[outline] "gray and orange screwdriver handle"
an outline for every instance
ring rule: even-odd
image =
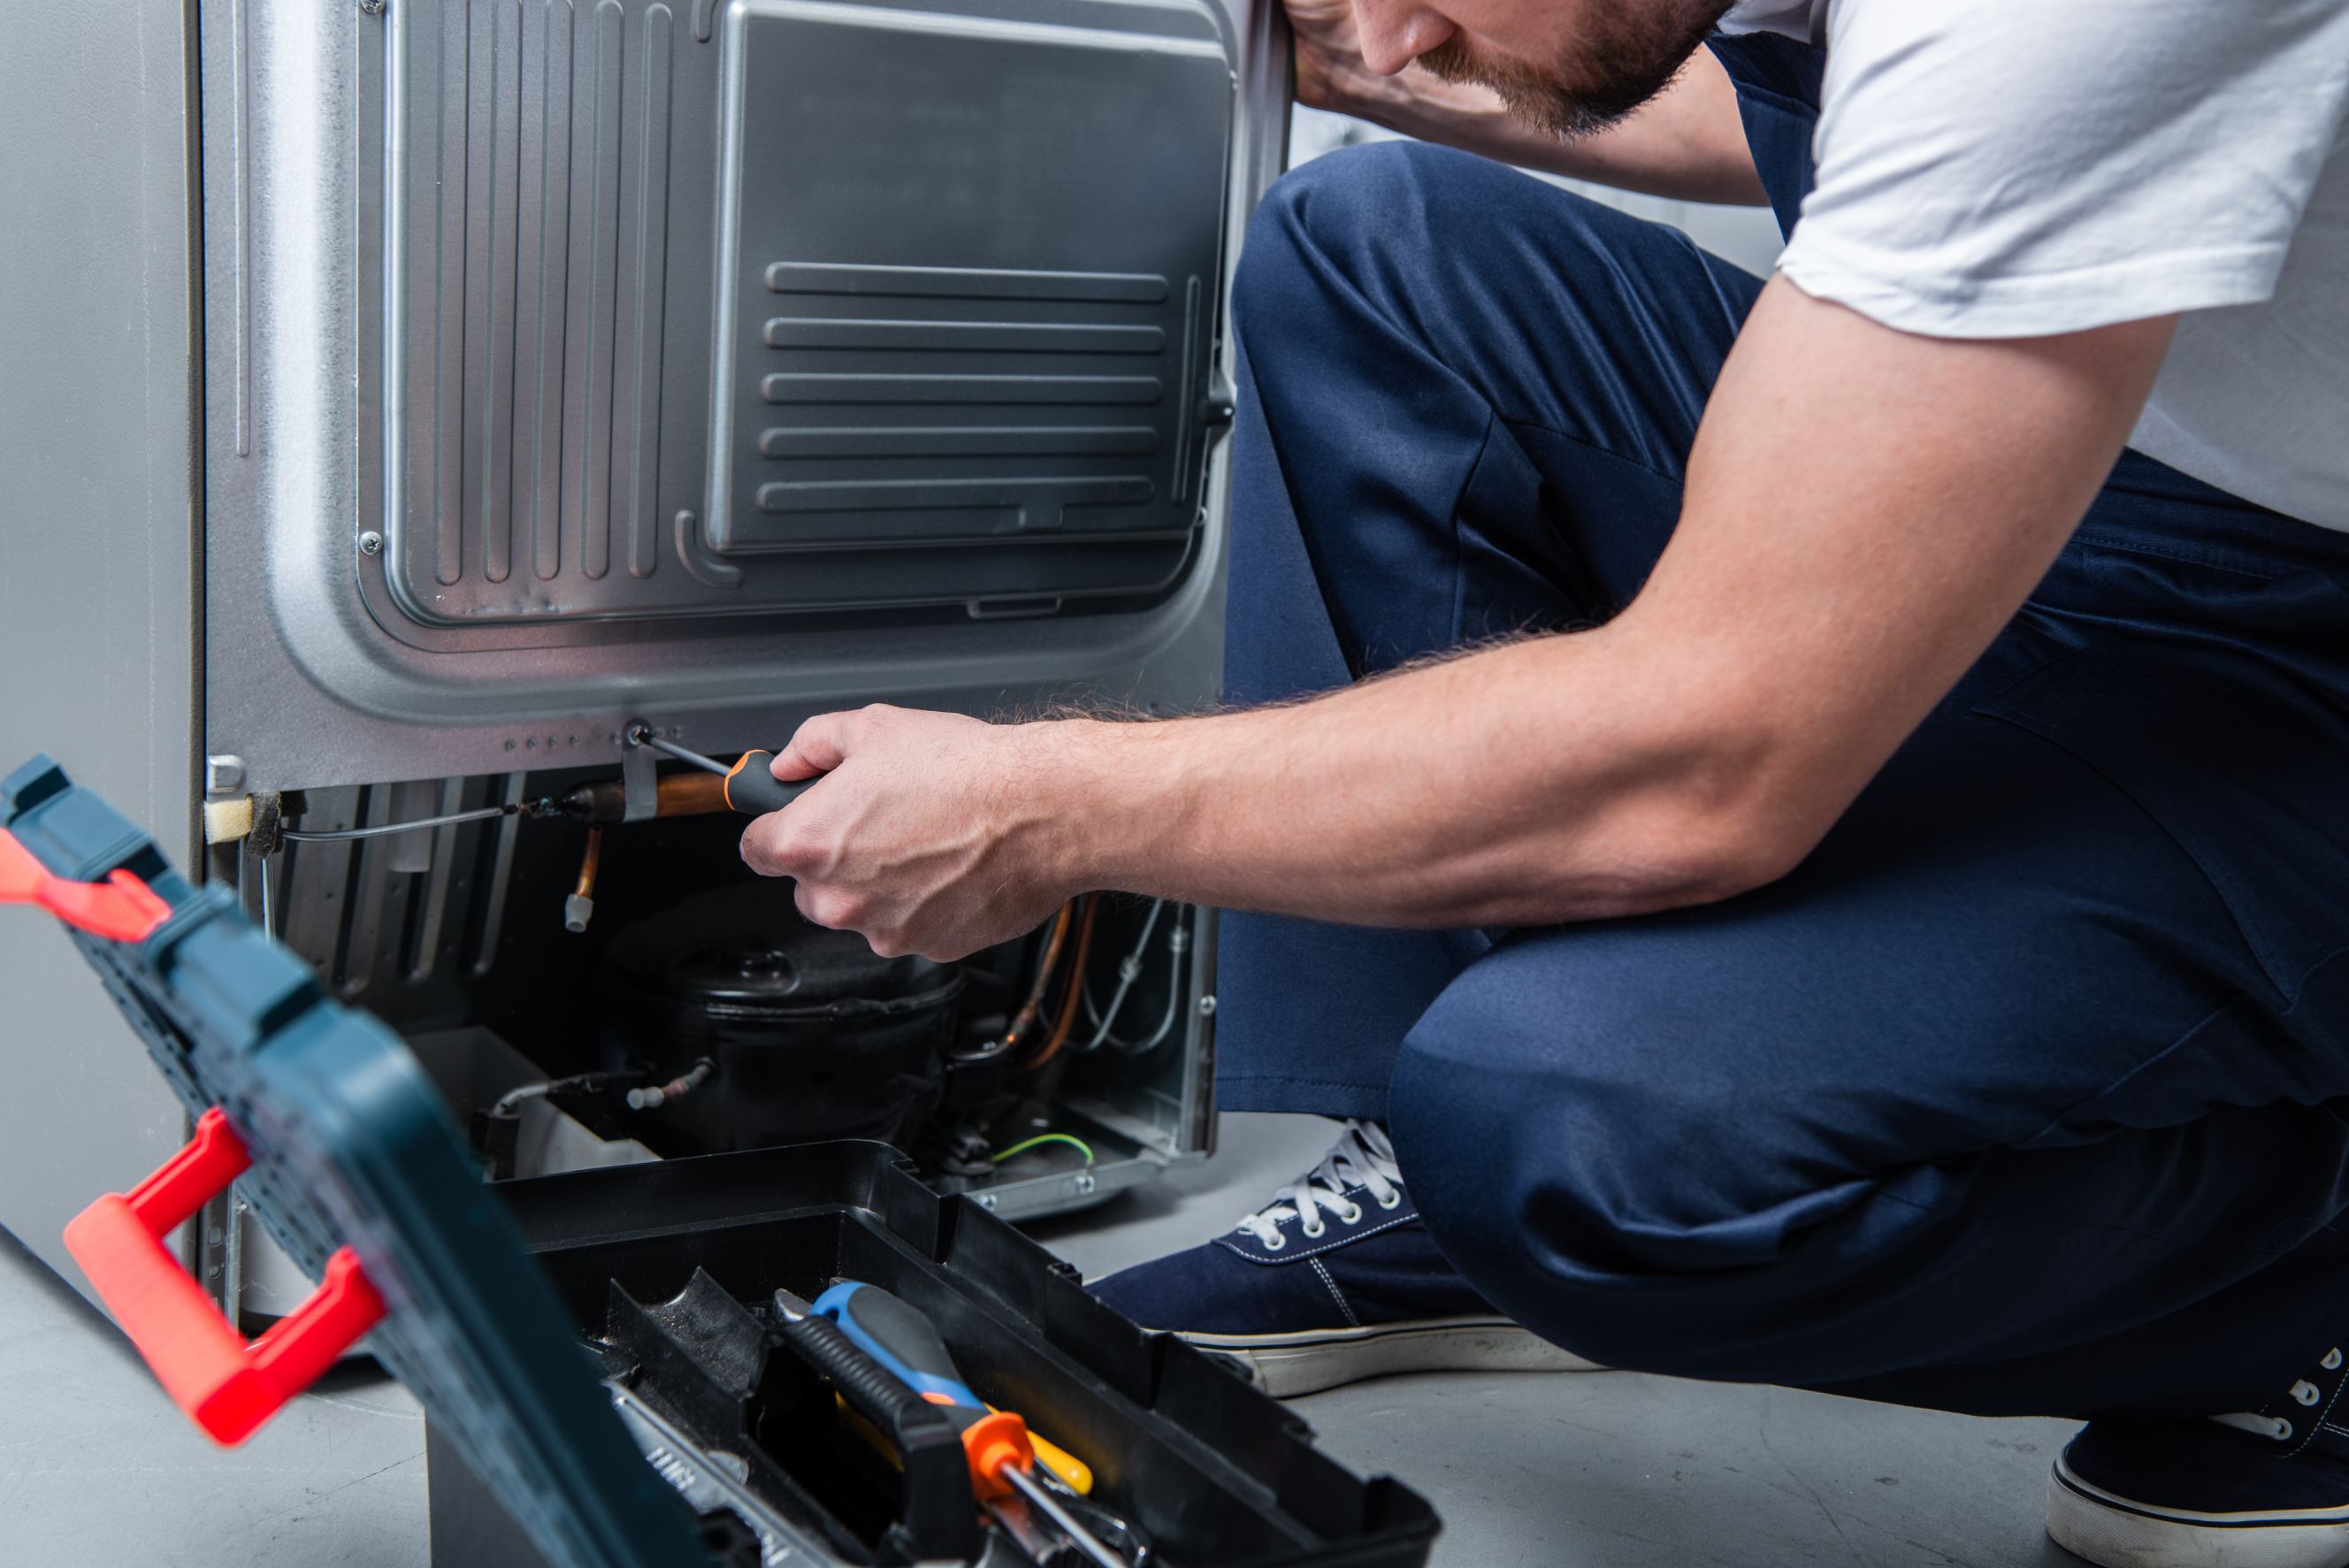
[[[758,816],[783,809],[816,782],[815,779],[787,783],[774,778],[770,769],[776,754],[766,750],[754,750],[746,753],[726,771],[722,780],[724,796],[730,808],[739,813]]]

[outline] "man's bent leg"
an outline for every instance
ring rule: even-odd
[[[2349,1331],[2349,1253],[2336,1231],[2349,1191],[2349,543],[2282,520],[2231,521],[2218,500],[2165,534],[2132,518],[2161,504],[2103,500],[2028,610],[1793,876],[1745,898],[1661,917],[1519,934],[1466,971],[1414,1030],[1398,1066],[1392,1126],[1439,1243],[1500,1308],[1564,1345],[1613,1363],[1699,1377],[1793,1384],[1980,1413],[2203,1414],[2258,1408]]]
[[[1636,593],[1677,517],[1681,468],[1713,378],[1759,284],[1667,229],[1631,219],[1466,154],[1394,145],[1330,156],[1284,180],[1259,211],[1240,268],[1235,313],[1240,351],[1226,693],[1237,703],[1288,699],[1485,638],[1601,618]],[[1389,1370],[1572,1368],[1582,1364],[1496,1315],[1433,1248],[1380,1127],[1394,1052],[1412,1021],[1490,943],[1485,934],[1377,931],[1227,913],[1218,958],[1219,1092],[1227,1109],[1314,1110],[1358,1119],[1321,1164],[1222,1239],[1102,1282],[1100,1295],[1140,1322],[1175,1329],[1245,1359],[1275,1393],[1296,1393]]]
[[[1237,277],[1235,318],[1239,351],[1226,694],[1236,704],[1285,700],[1493,636],[1602,618],[1636,593],[1676,520],[1682,463],[1713,379],[1760,284],[1668,228],[1630,218],[1468,154],[1392,143],[1330,155],[1279,182],[1254,219]],[[1218,962],[1219,1097],[1228,1109],[1303,1109],[1368,1119],[1382,1115],[1392,1056],[1406,1029],[1459,970],[1490,946],[1480,932],[1382,932],[1241,913],[1224,917]]]

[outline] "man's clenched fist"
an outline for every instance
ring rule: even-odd
[[[967,717],[874,706],[807,720],[771,764],[774,776],[786,781],[824,776],[792,805],[752,821],[741,840],[742,857],[760,874],[794,878],[798,909],[820,926],[856,931],[884,957],[913,953],[948,961],[1031,930],[1078,891],[1063,801],[1067,779],[1054,759],[1066,749],[1060,724],[994,725]]]

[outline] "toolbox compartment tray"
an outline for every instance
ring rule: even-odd
[[[968,1200],[932,1193],[887,1145],[851,1140],[585,1171],[507,1182],[500,1188],[577,1333],[598,1334],[614,1285],[647,1305],[677,1296],[700,1269],[747,1305],[781,1287],[812,1300],[840,1277],[876,1284],[924,1312],[946,1337],[972,1386],[1094,1466],[1097,1498],[1140,1527],[1162,1563],[1239,1568],[1332,1564],[1402,1568],[1424,1563],[1436,1528],[1429,1505],[1393,1480],[1359,1478],[1314,1448],[1309,1425],[1248,1385],[1229,1365],[1170,1336],[1143,1331],[1083,1291],[1071,1267]],[[500,1528],[494,1502],[444,1444],[429,1456],[434,1568],[538,1568]]]

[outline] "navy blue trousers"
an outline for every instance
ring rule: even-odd
[[[1220,1091],[1226,1107],[1386,1118],[1438,1243],[1495,1304],[1545,1336],[1609,1364],[1712,1378],[1788,1384],[1983,1414],[2197,1413],[2262,1405],[2349,1328],[2349,538],[2275,515],[2130,454],[2030,603],[1795,872],[1715,906],[1645,918],[1518,931],[1387,931],[1227,914],[1219,959]],[[1595,623],[1634,596],[1675,522],[1683,462],[1713,380],[1762,284],[1682,237],[1464,153],[1390,144],[1332,154],[1281,181],[1257,214],[1241,262],[1235,320],[1241,350],[1226,688],[1243,704],[1331,688],[1419,655],[1497,634]],[[1756,151],[1787,215],[1807,174],[1803,61],[1770,80],[1734,58]],[[1441,758],[1402,760],[1442,791]]]

